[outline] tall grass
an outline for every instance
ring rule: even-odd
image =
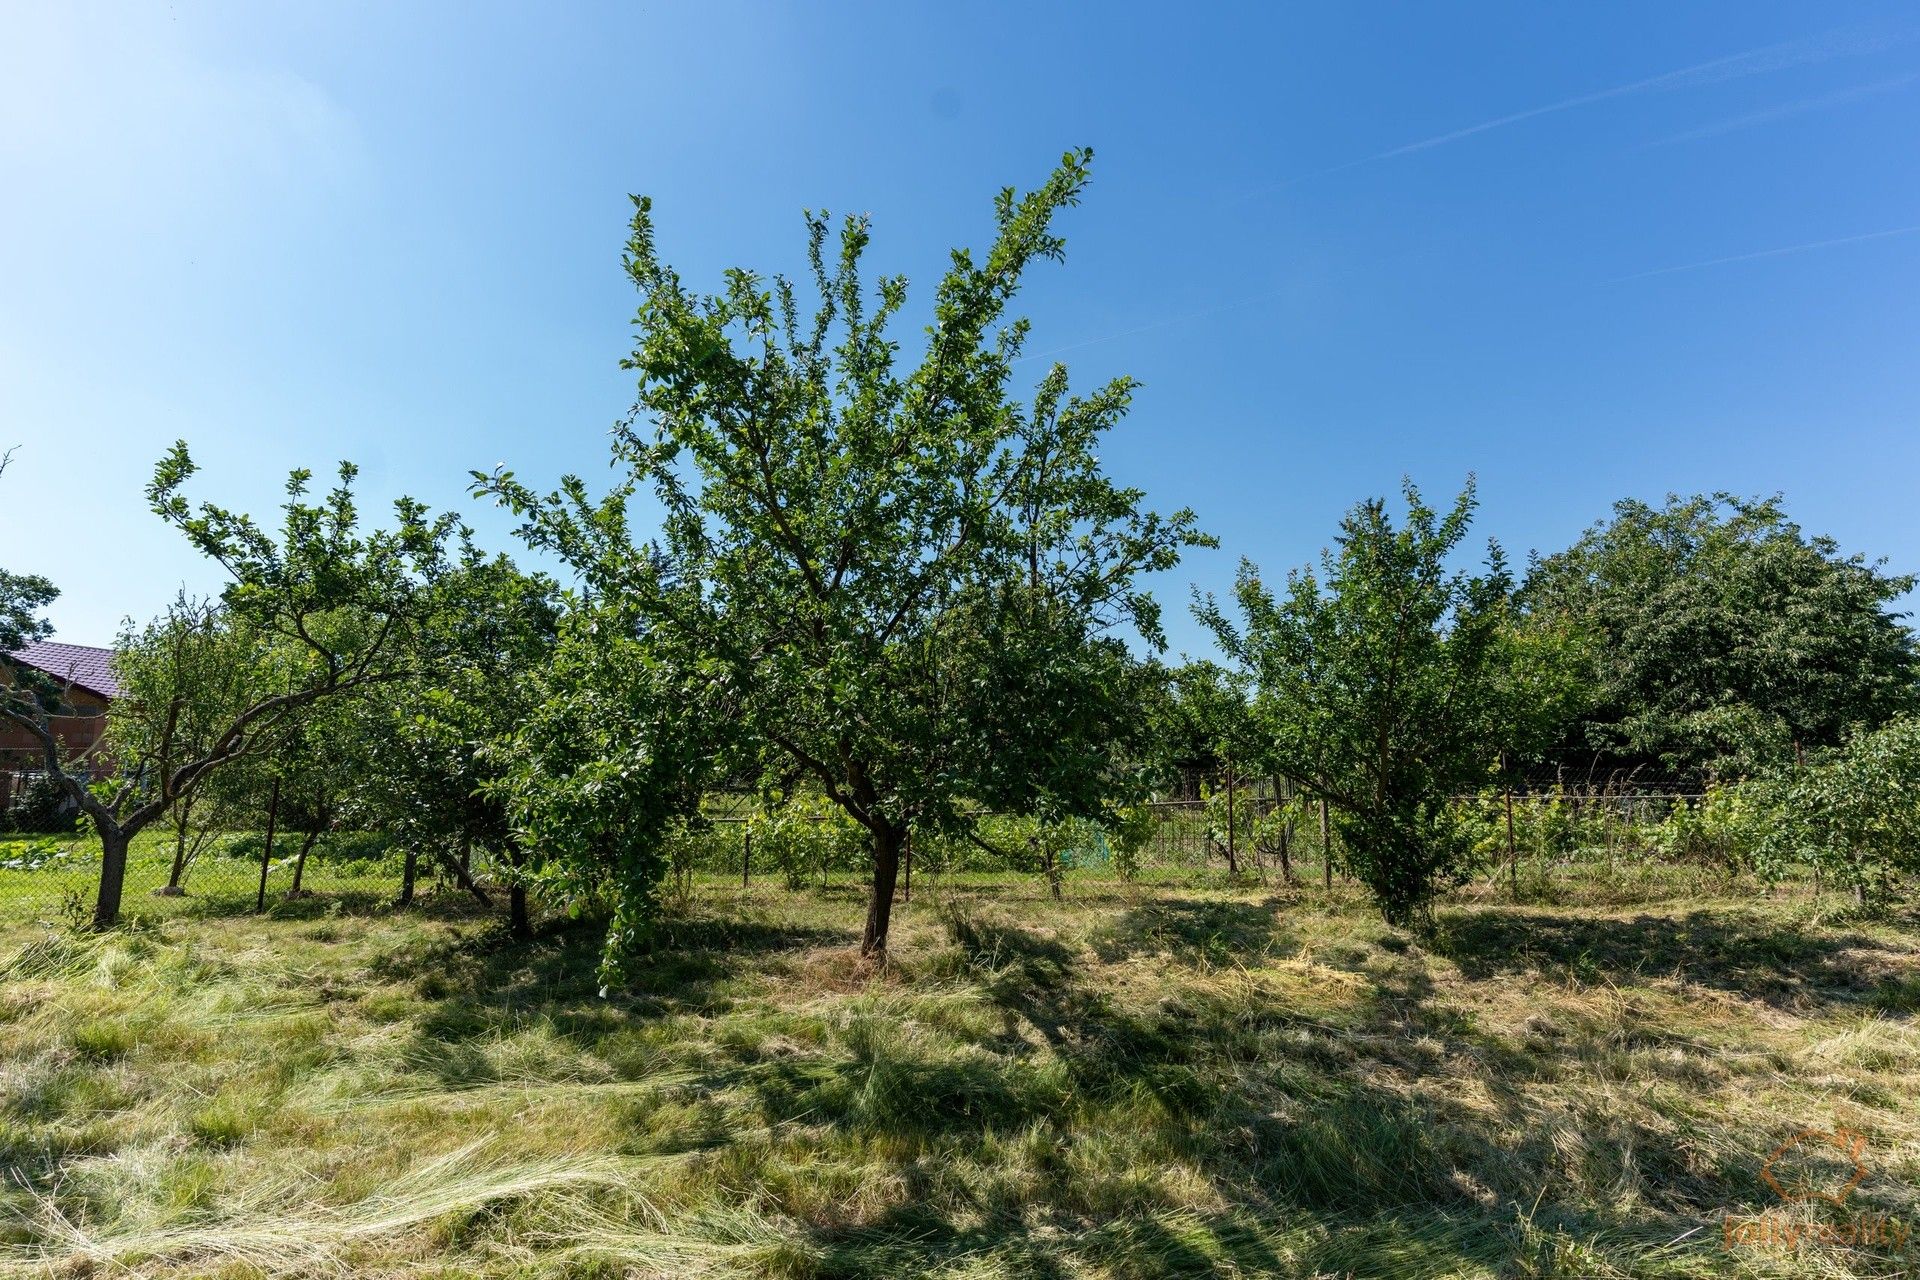
[[[1847,1208],[1920,1219],[1920,1036],[1911,1027],[1920,932],[1909,919],[1836,919],[1808,899],[1711,896],[1712,882],[1612,883],[1595,872],[1553,904],[1462,900],[1424,943],[1388,931],[1350,890],[1069,880],[1062,904],[1033,876],[934,875],[902,910],[893,964],[876,973],[854,965],[855,888],[736,887],[707,879],[627,990],[598,995],[592,927],[550,925],[526,948],[444,901],[412,914],[309,902],[295,918],[158,918],[109,936],[19,926],[0,934],[0,1264],[6,1274],[640,1276],[1525,1276],[1894,1275],[1909,1261],[1864,1249],[1728,1250],[1721,1220],[1779,1206],[1758,1175],[1767,1154],[1799,1129],[1844,1125],[1871,1133],[1870,1172]]]

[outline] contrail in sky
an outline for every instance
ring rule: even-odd
[[[1871,34],[1842,28],[1813,37],[1751,49],[1649,77],[1499,116],[1361,157],[1276,184],[1285,185],[1444,146],[1522,122],[1608,100],[1692,86],[1712,84],[1785,69],[1878,52],[1913,38],[1911,32]]]
[[[1637,80],[1488,119],[1299,176],[1274,182],[1238,197],[1242,201],[1273,188],[1437,148],[1511,125],[1597,103],[1642,94],[1721,83],[1761,74],[1879,52],[1913,40],[1916,31],[1872,33],[1844,27],[1813,36],[1750,49]],[[1702,138],[1904,86],[1920,79],[1918,73],[1790,103],[1661,140],[1666,143]],[[1269,291],[1020,357],[1015,364],[1043,359],[1081,348],[1172,326],[1269,299],[1285,290]],[[1670,267],[1619,278],[1612,283],[1818,249],[1914,232],[1920,227],[1902,228]]]
[[[1782,247],[1661,268],[1615,278],[1607,283],[1618,283],[1730,264],[1789,255],[1920,232],[1920,224],[1861,234]]]
[[[1920,71],[1906,75],[1860,85],[1821,95],[1812,96],[1700,127],[1657,140],[1646,145],[1653,147],[1702,140],[1818,110],[1841,105],[1879,94],[1896,91],[1920,80]]]

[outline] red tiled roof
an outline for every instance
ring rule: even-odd
[[[50,642],[40,642],[28,645],[8,655],[26,665],[34,667],[57,680],[66,681],[108,699],[119,698],[121,691],[113,670],[114,649]]]

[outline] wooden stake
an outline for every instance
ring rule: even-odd
[[[1226,854],[1229,865],[1229,876],[1237,876],[1237,864],[1235,842],[1236,815],[1235,810],[1235,771],[1230,763],[1227,769],[1227,788],[1228,808]]]
[[[1517,865],[1517,848],[1515,834],[1512,790],[1509,786],[1505,793],[1505,809],[1511,892],[1516,899],[1518,894]]]

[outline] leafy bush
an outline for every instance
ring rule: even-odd
[[[59,781],[49,776],[37,776],[19,789],[9,807],[0,813],[0,830],[40,834],[55,834],[71,831],[75,826],[77,814],[73,801]]]
[[[374,866],[395,856],[393,839],[385,833],[372,831],[336,831],[322,834],[308,852],[309,862],[320,862],[345,868]],[[256,863],[265,851],[265,832],[251,831],[229,834],[217,840],[215,851],[222,856]],[[306,833],[283,828],[275,835],[275,859],[286,859],[297,855]]]
[[[325,834],[318,839],[309,854],[309,858],[329,863],[371,865],[387,860],[394,852],[392,839],[385,833],[373,831],[339,831]]]
[[[1713,783],[1698,801],[1678,800],[1656,836],[1661,854],[1676,861],[1708,863],[1734,870],[1751,862],[1754,830],[1752,806],[1738,786]]]
[[[1435,897],[1467,878],[1474,865],[1473,835],[1460,824],[1453,797],[1480,784],[1518,717],[1539,700],[1532,681],[1518,678],[1512,634],[1511,578],[1498,547],[1490,544],[1483,574],[1461,571],[1456,555],[1470,524],[1475,498],[1471,479],[1450,510],[1429,508],[1411,482],[1404,486],[1407,514],[1397,523],[1382,500],[1365,501],[1351,510],[1320,566],[1290,572],[1284,592],[1270,588],[1252,562],[1242,562],[1234,593],[1240,618],[1232,621],[1209,596],[1195,613],[1255,687],[1252,710],[1263,745],[1263,765],[1298,780],[1329,803],[1349,871],[1367,886],[1388,924],[1427,929]]]
[[[1809,866],[1854,890],[1863,904],[1882,902],[1896,895],[1899,877],[1920,867],[1920,717],[1902,716],[1871,732],[1857,732],[1844,747],[1803,766],[1747,784],[1753,810],[1752,825],[1755,867],[1768,878],[1778,878],[1797,866]]]
[[[1140,868],[1140,855],[1154,838],[1161,820],[1149,805],[1140,804],[1120,810],[1105,828],[1114,868],[1124,879],[1134,879]]]
[[[21,871],[35,871],[66,866],[72,861],[73,846],[46,838],[18,840],[0,840],[0,870]]]
[[[789,888],[796,890],[829,869],[863,866],[869,843],[866,832],[837,807],[818,797],[800,797],[749,820],[746,832],[753,842],[753,861],[781,871]]]

